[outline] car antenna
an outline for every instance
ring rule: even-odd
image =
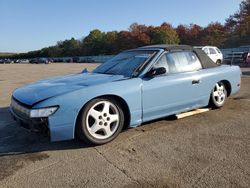
[[[230,63],[231,67],[233,65],[234,57],[234,52],[232,50],[233,57],[232,55],[231,64]]]

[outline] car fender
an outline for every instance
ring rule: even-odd
[[[98,85],[84,87],[81,89],[64,94],[57,96],[52,97],[35,105],[34,108],[40,108],[48,106],[59,105],[60,107],[56,113],[49,117],[49,125],[51,136],[51,141],[62,140],[73,139],[75,134],[75,127],[77,120],[78,115],[85,104],[95,98],[106,95],[112,95],[117,96],[123,99],[127,103],[130,113],[130,118],[129,127],[135,127],[142,123],[142,117],[141,88],[142,82],[141,78],[133,78],[131,79],[116,81]]]

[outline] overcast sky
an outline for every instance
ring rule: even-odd
[[[72,37],[78,39],[88,34],[92,30],[97,28],[103,31],[122,30],[126,30],[130,24],[137,22],[141,24],[152,25],[159,25],[164,22],[168,22],[174,25],[195,23],[204,26],[211,22],[219,22],[224,23],[226,18],[231,14],[238,10],[239,6],[240,0],[153,0],[0,0],[0,52],[25,52],[38,49],[56,44],[56,41],[68,39]]]

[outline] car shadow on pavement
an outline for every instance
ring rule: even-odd
[[[74,140],[55,142],[50,142],[49,137],[44,135],[32,132],[21,127],[11,116],[9,111],[9,107],[0,107],[0,157],[7,156],[12,156],[24,154],[35,153],[45,151],[67,150],[72,149],[80,149],[85,148],[92,147],[94,146],[86,144],[78,140]],[[176,116],[171,116],[163,118],[144,123],[134,131],[143,130],[147,127],[146,125],[153,123],[157,121],[171,121],[176,120]],[[125,131],[129,129],[125,129]]]
[[[17,155],[31,153],[54,150],[62,150],[82,148],[86,148],[90,146],[80,141],[75,140],[56,142],[50,142],[48,137],[29,131],[19,126],[12,118],[9,112],[9,107],[1,107],[0,110],[0,157],[5,156]]]

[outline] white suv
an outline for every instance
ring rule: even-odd
[[[211,59],[217,64],[221,64],[223,60],[223,55],[221,51],[216,47],[212,46],[205,46],[203,47],[195,47],[201,49],[211,58],[209,59]]]

